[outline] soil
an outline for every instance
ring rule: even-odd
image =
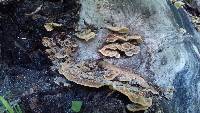
[[[72,35],[75,29],[79,17],[78,13],[80,9],[80,4],[75,0],[23,0],[17,1],[11,0],[11,2],[4,4],[0,4],[0,74],[0,95],[4,96],[8,100],[12,102],[17,101],[20,105],[24,113],[71,113],[71,102],[74,100],[79,100],[84,102],[80,113],[128,113],[125,105],[131,102],[128,99],[128,98],[117,92],[112,93],[112,90],[106,87],[98,89],[84,87],[68,81],[67,82],[70,86],[57,85],[54,80],[57,77],[64,77],[57,72],[51,71],[50,67],[52,64],[45,53],[45,48],[42,44],[41,39],[44,37],[51,37],[52,35],[64,32],[69,35]],[[62,24],[63,26],[56,29],[50,32],[47,32],[43,25],[48,22],[53,22]],[[30,14],[40,7],[42,8],[34,14]]]

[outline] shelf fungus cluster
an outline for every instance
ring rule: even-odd
[[[57,33],[53,34],[51,38],[45,37],[43,37],[42,41],[43,45],[47,48],[46,51],[47,55],[48,53],[48,58],[51,59],[51,60],[54,65],[52,66],[52,70],[54,70],[59,69],[61,65],[63,62],[63,61],[67,62],[73,57],[72,54],[73,53],[75,52],[78,45],[76,44],[74,40],[73,40],[69,37],[63,32],[61,33]]]
[[[138,47],[137,45],[141,43],[143,41],[141,36],[137,35],[129,36],[128,33],[128,28],[124,27],[106,27],[111,31],[112,31],[106,38],[106,45],[102,47],[99,51],[101,54],[107,57],[111,57],[120,58],[122,54],[129,57],[139,53],[140,49],[139,45]]]
[[[98,88],[104,86],[108,86],[117,91],[125,95],[129,98],[132,103],[127,105],[127,109],[134,112],[141,110],[147,110],[152,104],[152,98],[159,93],[152,87],[154,86],[149,85],[147,81],[138,74],[134,73],[132,70],[126,69],[119,67],[107,62],[103,59],[99,60],[94,60],[90,59],[86,60],[76,60],[78,50],[79,46],[78,41],[74,40],[66,35],[61,33],[61,35],[59,34],[54,35],[50,38],[44,37],[43,40],[43,45],[47,47],[46,51],[53,63],[55,68],[56,67],[60,74],[62,74],[69,80],[81,85],[91,87]],[[139,43],[142,41],[140,36],[130,36],[124,35],[113,34],[107,38],[106,42],[112,42],[101,49],[107,50],[107,48],[114,50],[119,50],[125,52],[126,56],[131,56],[138,53],[139,49],[140,48],[133,43]],[[126,32],[126,30],[122,30],[121,32]],[[119,41],[123,43],[114,43]],[[120,58],[116,55],[115,57]]]

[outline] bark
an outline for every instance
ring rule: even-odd
[[[18,0],[0,0],[0,6],[1,4],[4,5],[9,4],[11,2],[16,1]]]
[[[200,14],[200,0],[193,0],[192,3],[192,7],[196,8]]]
[[[108,32],[105,28],[107,26],[115,26],[128,27],[132,34],[137,34],[144,37],[144,42],[141,46],[141,53],[130,58],[123,59],[105,59],[108,61],[120,67],[127,67],[139,73],[151,83],[158,86],[162,93],[159,97],[164,97],[156,103],[160,103],[159,109],[165,113],[199,113],[200,111],[199,104],[200,106],[200,99],[199,95],[200,91],[199,72],[199,60],[200,56],[199,49],[199,35],[191,25],[190,20],[187,16],[185,11],[182,9],[177,10],[174,6],[172,6],[168,0],[81,0],[81,8],[79,24],[79,30],[85,29],[89,25],[97,29],[97,38],[89,43],[80,43],[79,60],[94,59],[99,59],[99,55],[96,51],[102,46],[102,38],[105,37]],[[168,98],[168,100],[163,98]]]

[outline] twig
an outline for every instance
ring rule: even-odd
[[[41,4],[36,10],[28,14],[24,14],[27,16],[30,16],[35,14],[39,12],[42,8],[43,5]]]

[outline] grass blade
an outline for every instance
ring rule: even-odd
[[[8,101],[3,98],[5,97],[0,96],[0,100],[3,105],[8,112],[10,113],[14,113],[14,111],[12,107],[10,105]]]
[[[17,110],[17,113],[23,113],[19,105],[18,104],[15,106]]]
[[[14,106],[13,105],[14,112],[17,113],[18,113],[18,111],[16,107]]]

